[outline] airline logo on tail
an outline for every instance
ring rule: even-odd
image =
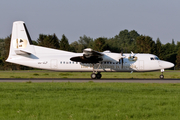
[[[13,40],[13,47],[17,49],[20,48],[26,48],[27,44],[27,40],[20,38]]]

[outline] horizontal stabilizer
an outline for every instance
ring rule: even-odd
[[[23,50],[15,50],[15,53],[18,55],[30,55],[32,54],[28,52]]]

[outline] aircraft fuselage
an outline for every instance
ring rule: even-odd
[[[62,52],[61,50],[57,50],[43,47],[37,46],[32,45],[36,53],[32,55],[18,55],[10,56],[12,57],[7,60],[9,62],[23,65],[36,68],[51,70],[60,71],[79,71],[83,72],[88,71],[92,71],[93,69],[93,64],[91,63],[84,63],[71,61],[70,58],[73,56],[80,56],[84,55],[82,53]],[[115,60],[104,61],[104,60],[96,64],[94,64],[94,69],[98,69],[99,72],[114,71],[127,71],[125,72],[132,71],[151,71],[169,68],[169,67],[173,66],[173,64],[169,62],[163,61],[158,59],[157,56],[150,54],[135,54],[136,58],[135,59],[131,58],[132,54],[126,54],[125,52],[124,56],[125,56],[122,66],[122,63],[114,59]],[[113,58],[113,55],[116,56],[120,53],[102,53]]]

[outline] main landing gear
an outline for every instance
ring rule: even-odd
[[[160,79],[164,79],[164,74],[163,76],[164,69],[161,69],[161,73],[160,77],[159,75]]]
[[[100,72],[97,72],[97,75],[96,73],[92,73],[91,76],[92,79],[101,79],[102,76]]]
[[[100,72],[97,72],[97,71],[99,68],[101,64],[100,63],[97,69],[96,68],[96,73],[94,69],[94,63],[93,65],[93,73],[91,74],[91,78],[94,79],[101,79],[102,76]]]

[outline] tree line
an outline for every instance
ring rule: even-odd
[[[125,30],[120,31],[119,34],[118,34],[111,38],[101,37],[94,39],[85,35],[79,37],[79,40],[75,41],[70,44],[69,43],[68,38],[63,34],[60,40],[55,34],[50,35],[40,34],[37,40],[33,40],[33,44],[35,45],[47,47],[55,49],[64,50],[79,53],[83,51],[83,49],[87,48],[91,48],[97,51],[101,52],[107,50],[111,50],[109,51],[119,53],[123,50],[124,53],[128,53],[132,51],[135,53],[148,53],[156,55],[162,60],[168,61],[174,63],[179,69],[180,65],[180,42],[175,43],[173,39],[170,43],[162,44],[159,38],[158,37],[156,41],[154,41],[151,36],[141,35],[134,30],[129,31],[125,29]],[[3,70],[17,70],[32,69],[34,68],[24,67],[26,66],[17,65],[10,63],[6,63],[5,61],[7,58],[9,53],[10,41],[11,37],[9,36],[3,39],[0,39],[0,51],[1,49],[0,56],[0,69]]]

